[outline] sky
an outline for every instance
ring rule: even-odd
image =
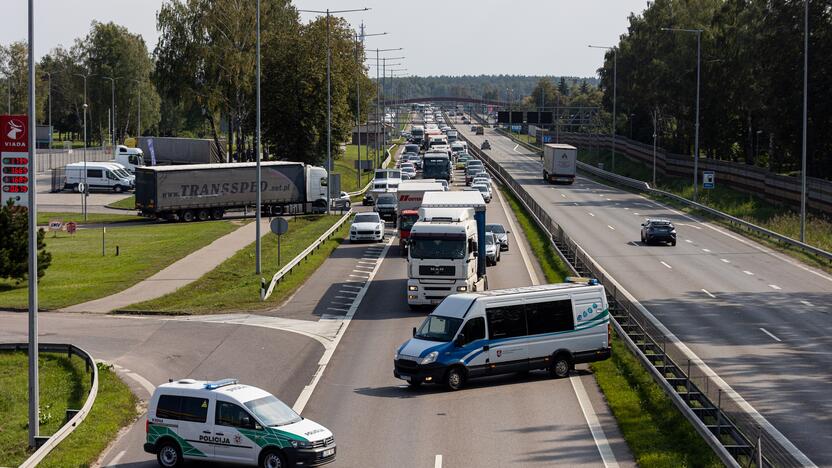
[[[626,32],[630,12],[641,13],[646,6],[645,0],[305,0],[294,0],[297,8],[317,10],[371,8],[367,11],[343,14],[356,28],[363,20],[368,34],[386,32],[386,36],[368,37],[365,44],[366,49],[403,48],[401,52],[387,53],[406,56],[399,68],[407,68],[402,73],[413,75],[468,75],[491,74],[541,75],[592,77],[602,63],[604,50],[587,48],[588,44],[606,46],[615,45],[619,36]],[[58,45],[71,46],[76,38],[85,36],[93,20],[118,23],[143,36],[151,52],[158,37],[155,25],[155,14],[164,0],[36,0],[36,56],[40,57]],[[0,44],[27,39],[27,0],[2,0],[4,16],[0,36]],[[307,22],[317,15],[304,13],[301,18]]]

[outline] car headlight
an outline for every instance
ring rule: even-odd
[[[467,286],[459,286],[455,289],[459,292],[466,292],[467,290]]]
[[[311,448],[313,445],[313,443],[308,441],[301,441],[293,440],[289,442],[291,443],[291,445],[295,448]]]
[[[418,286],[414,285],[409,285],[408,287],[408,291],[418,291]]]
[[[423,365],[430,364],[434,362],[435,362],[438,357],[438,351],[433,351],[426,356],[421,359],[419,363]]]

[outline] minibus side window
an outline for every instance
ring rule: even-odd
[[[526,335],[526,324],[524,310],[522,305],[516,305],[514,306],[507,306],[487,308],[486,313],[488,319],[489,333],[490,339],[496,339],[516,337]]]
[[[574,330],[574,325],[572,314],[572,303],[570,299],[561,300],[528,304],[525,305],[529,332],[530,335],[567,331]]]
[[[484,339],[485,337],[485,321],[483,317],[476,317],[469,320],[465,325],[462,331],[465,337],[465,342],[462,344],[467,344],[477,340]]]

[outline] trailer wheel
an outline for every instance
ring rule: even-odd
[[[197,217],[199,221],[206,221],[210,219],[210,214],[209,210],[205,209],[203,209],[198,211]]]
[[[211,217],[213,220],[217,220],[222,219],[224,215],[224,211],[220,209],[213,209],[211,213]]]
[[[195,217],[193,211],[190,210],[186,210],[181,213],[180,218],[181,220],[186,222],[190,222],[194,221]]]

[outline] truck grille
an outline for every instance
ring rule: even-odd
[[[449,287],[424,287],[424,290],[429,291],[449,291],[452,289]]]
[[[455,276],[455,266],[452,265],[440,266],[421,265],[419,268],[419,274],[423,276]]]

